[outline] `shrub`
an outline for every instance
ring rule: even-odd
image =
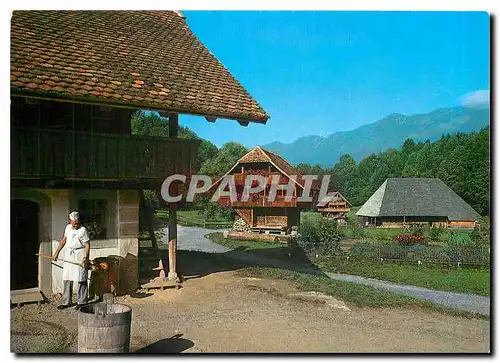
[[[363,228],[355,227],[352,231],[352,237],[355,238],[365,238],[367,237],[367,233]]]
[[[490,234],[489,230],[486,230],[482,228],[477,227],[477,225],[471,233],[470,236],[473,242],[478,246],[488,246],[490,243]]]
[[[399,244],[400,245],[410,245],[421,244],[425,243],[425,239],[424,235],[420,234],[413,234],[409,235],[402,234],[398,235],[394,238],[395,242]]]
[[[470,235],[471,234],[455,231],[451,231],[448,235],[447,239],[447,243],[450,245],[455,246],[465,246],[472,245],[473,241]]]
[[[441,227],[433,227],[435,228],[430,228],[429,235],[429,236],[432,241],[439,241],[441,236],[443,233],[443,228]]]
[[[379,230],[378,230],[375,236],[376,240],[381,241],[389,240],[390,239],[389,235],[387,231],[383,229]]]
[[[212,220],[217,219],[226,220],[230,220],[232,217],[232,209],[230,208],[223,207],[216,203],[210,202],[205,204],[204,208],[202,210],[202,214],[204,219]]]
[[[328,255],[334,255],[340,253],[340,240],[342,236],[341,232],[339,230],[336,222],[324,218],[320,218],[316,220],[307,220],[302,223],[299,228],[299,234],[298,243],[305,251],[309,252],[315,250],[319,250]]]

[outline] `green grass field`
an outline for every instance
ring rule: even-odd
[[[303,254],[293,254],[293,250],[286,243],[277,243],[254,241],[224,239],[222,232],[214,232],[205,236],[215,243],[233,249],[237,249],[263,257],[277,259],[288,263],[293,262],[303,263],[304,262],[308,262],[307,257]],[[293,255],[293,260],[290,258]]]
[[[427,265],[421,265],[405,263],[375,261],[365,260],[348,260],[344,258],[320,258],[313,261],[321,268],[326,271],[356,275],[405,284],[419,286],[437,290],[478,294],[486,296],[490,296],[490,268],[458,268],[451,266]]]
[[[203,215],[202,215],[201,211],[195,210],[178,210],[176,214],[180,217],[184,217],[198,219],[204,219]],[[168,219],[168,210],[156,210],[156,215],[163,218]]]
[[[177,221],[179,225],[186,226],[197,226],[212,229],[223,228],[227,228],[231,226],[233,222],[225,219],[205,219],[201,211],[197,210],[177,210]],[[155,213],[156,218],[165,223],[168,219],[168,210],[157,210]]]

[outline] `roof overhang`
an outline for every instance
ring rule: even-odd
[[[19,97],[60,102],[92,105],[139,110],[137,109],[159,112],[162,117],[169,117],[162,115],[182,114],[205,117],[210,122],[214,122],[218,119],[235,120],[242,126],[246,126],[250,123],[266,124],[269,117],[265,119],[246,119],[243,117],[238,116],[238,119],[230,115],[217,113],[211,114],[205,114],[194,112],[191,110],[180,108],[165,108],[132,102],[118,102],[111,100],[109,102],[87,98],[79,97],[63,97],[60,95],[54,95],[50,93],[37,93],[13,91],[11,89],[11,97]]]

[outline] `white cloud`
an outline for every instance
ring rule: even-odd
[[[466,94],[460,98],[460,104],[463,106],[473,108],[488,108],[490,103],[490,90],[479,90],[477,91]]]

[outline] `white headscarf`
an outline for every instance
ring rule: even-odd
[[[78,221],[80,220],[80,216],[78,212],[76,211],[74,211],[69,214],[69,219],[74,221]]]

